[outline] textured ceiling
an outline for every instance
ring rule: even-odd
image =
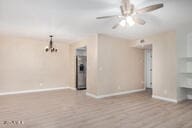
[[[55,39],[62,40],[72,42],[86,37],[93,34],[98,33],[102,33],[119,37],[123,37],[129,39],[138,39],[152,34],[175,29],[177,27],[192,21],[192,17],[190,13],[192,12],[192,0],[132,0],[131,2],[135,4],[137,9],[145,6],[161,2],[165,3],[164,4],[164,8],[158,10],[150,13],[144,14],[138,16],[146,20],[147,24],[143,26],[139,25],[124,28],[120,27],[114,30],[110,29],[114,24],[118,22],[118,19],[112,19],[96,20],[95,18],[98,16],[112,15],[116,14],[120,14],[119,5],[120,7],[120,0],[0,0],[0,31],[1,33],[18,35],[22,36],[45,39],[48,38],[48,34],[55,34]]]

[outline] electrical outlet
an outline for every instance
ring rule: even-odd
[[[164,90],[164,94],[167,95],[167,90]]]
[[[43,83],[38,84],[41,86],[43,86]]]
[[[122,89],[121,88],[121,86],[118,86],[118,90]]]

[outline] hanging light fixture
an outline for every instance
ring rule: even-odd
[[[127,26],[127,25],[131,26],[135,25],[135,22],[132,17],[128,16],[127,17],[122,20],[121,20],[119,24],[123,27]]]
[[[53,35],[48,36],[50,37],[49,47],[48,45],[45,49],[45,52],[51,51],[52,52],[57,52],[58,50],[58,49],[53,47],[53,39],[52,41]]]
[[[145,40],[143,38],[141,41],[140,39],[140,44],[143,49],[144,47]]]

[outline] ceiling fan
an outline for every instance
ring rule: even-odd
[[[153,5],[145,7],[140,9],[136,9],[134,4],[131,3],[130,0],[121,0],[121,4],[120,8],[121,12],[121,15],[117,15],[105,16],[95,18],[98,19],[115,18],[119,18],[120,20],[120,22],[116,24],[112,27],[112,29],[116,29],[119,25],[124,26],[128,25],[130,26],[134,26],[132,25],[136,24],[144,25],[146,22],[142,19],[138,17],[137,18],[137,14],[142,14],[144,13],[153,11],[163,7],[164,6],[163,3]]]

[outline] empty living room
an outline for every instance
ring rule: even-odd
[[[0,113],[0,128],[192,128],[192,17],[190,13],[192,10],[192,0],[0,0]]]

